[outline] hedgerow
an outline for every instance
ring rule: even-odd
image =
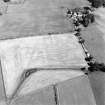
[[[105,4],[105,0],[88,0],[91,4],[92,7],[97,8],[103,6]]]

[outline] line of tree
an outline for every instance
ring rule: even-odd
[[[88,0],[91,4],[91,6],[97,8],[103,6],[105,6],[105,0]]]

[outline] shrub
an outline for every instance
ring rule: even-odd
[[[98,7],[103,6],[103,5],[105,2],[105,0],[88,0],[91,4],[93,7],[98,8]]]

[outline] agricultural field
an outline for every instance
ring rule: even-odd
[[[8,4],[7,8],[6,6],[4,7],[8,9],[6,9],[3,14],[0,18],[0,39],[4,39],[20,37],[30,36],[37,35],[44,35],[50,33],[64,33],[71,32],[72,30],[72,24],[70,24],[66,18],[65,9],[67,7],[73,8],[81,6],[88,4],[88,2],[81,0],[79,2],[76,0],[71,1],[67,0],[63,1],[64,0],[42,0],[44,1],[38,0],[27,0],[23,3],[17,4],[12,3],[8,3]]]
[[[66,9],[64,8],[68,8],[72,9],[78,7],[88,6],[91,4],[86,0],[24,0],[17,2],[17,0],[13,0],[9,3],[5,3],[0,0],[0,12],[2,13],[0,16],[0,39],[1,41],[11,39],[26,37],[33,36],[39,36],[48,35],[53,33],[54,34],[73,33],[73,25],[71,21],[67,20],[66,15]],[[87,28],[83,28],[82,32],[82,36],[85,40],[87,49],[88,49],[91,54],[95,57],[97,61],[105,63],[105,55],[104,57],[105,51],[105,15],[104,17],[105,12],[105,8],[99,8],[95,10],[95,21],[94,23],[89,25]],[[41,105],[55,105],[53,95],[52,86],[45,89],[44,90],[46,91],[39,91],[34,94],[29,95],[31,96],[22,97],[22,100],[21,97],[17,99],[10,104],[15,105],[28,105],[32,104]],[[101,72],[94,72],[90,74],[89,75],[88,79],[89,78],[92,90],[88,90],[90,89],[86,88],[89,93],[89,98],[90,96],[94,97],[97,105],[105,105],[105,74]],[[62,95],[63,93],[65,97],[69,97],[69,93],[75,95],[74,86],[77,90],[77,93],[81,93],[79,91],[80,88],[82,92],[82,85],[80,86],[80,84],[84,83],[85,87],[87,84],[85,82],[90,83],[89,82],[89,81],[87,82],[87,77],[82,77],[79,82],[75,80],[74,84],[73,83],[72,81],[67,81],[67,83],[63,83],[63,84],[58,86],[61,92]],[[5,100],[5,95],[3,87],[2,77],[2,73],[0,71],[0,101],[0,105],[6,105]],[[69,102],[69,98],[65,99],[61,95],[61,105],[64,105],[62,101],[62,99],[66,100],[66,105],[68,105],[70,101]],[[93,100],[89,103],[85,105],[87,105],[91,104],[96,105],[94,104]],[[34,98],[29,98],[34,96],[36,101],[37,102],[33,103]],[[70,86],[72,86],[73,91],[69,91]],[[93,91],[93,96],[92,96],[91,91]],[[30,99],[30,104],[27,100]],[[75,83],[79,83],[78,84],[78,86],[75,84]],[[83,94],[85,98],[86,96],[87,95]],[[70,84],[66,86],[66,84]],[[22,102],[25,101],[26,103]],[[79,86],[79,88],[75,87],[78,87]]]

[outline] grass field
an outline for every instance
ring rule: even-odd
[[[65,14],[65,9],[61,8],[63,7],[67,7],[72,8],[83,6],[88,4],[89,3],[85,1],[87,0],[79,0],[79,3],[78,0],[42,0],[25,0],[27,1],[23,4],[8,4],[8,6],[7,13],[0,17],[0,39],[4,39],[20,37],[38,35],[42,35],[50,33],[64,33],[71,32],[72,30],[72,24],[67,21]]]
[[[100,15],[104,14],[102,9],[100,10],[101,9],[95,11],[97,12],[95,12],[96,18],[96,22],[95,23],[90,25],[87,29],[83,30],[82,35],[83,37],[86,41],[86,45],[90,53],[95,57],[97,61],[105,63],[105,55],[104,57],[105,51],[105,36],[104,31],[105,33],[104,28],[105,26],[104,25],[105,19],[101,18],[102,16]]]
[[[105,18],[104,13],[105,15],[105,10],[104,8],[100,8],[95,11],[96,18],[96,22],[93,24],[92,24],[86,29],[82,32],[82,36],[86,41],[86,45],[90,53],[95,57],[97,61],[105,63]],[[93,90],[96,100],[97,105],[105,105],[105,73],[101,72],[95,72],[91,74],[90,73],[89,77]]]

